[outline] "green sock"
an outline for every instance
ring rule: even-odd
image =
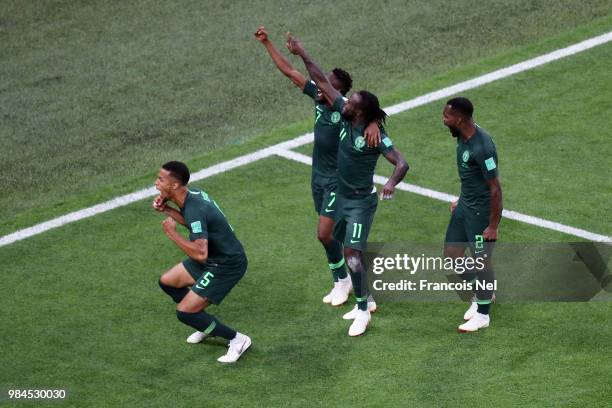
[[[485,284],[490,285],[494,283],[495,279],[495,274],[492,268],[487,268],[477,273],[477,281],[483,285]],[[492,300],[493,296],[493,290],[486,288],[480,288],[476,290],[476,297],[479,304],[483,304]]]
[[[485,303],[487,304],[479,303],[478,304],[477,312],[483,314],[488,315],[490,310],[491,304],[492,303]]]
[[[367,309],[367,295],[366,297],[360,298],[356,298],[357,304],[357,306],[359,310],[366,311]]]
[[[329,267],[332,273],[333,278],[334,282],[338,282],[339,279],[343,279],[347,276],[344,258],[343,256],[342,245],[340,242],[334,239],[330,242],[324,246],[326,253]]]
[[[236,335],[236,331],[227,326],[226,326],[213,316],[204,312],[189,313],[176,310],[177,318],[182,322],[208,335],[221,337],[231,341]]]
[[[359,310],[363,310],[363,311],[367,310],[368,294],[367,287],[364,283],[362,279],[362,272],[351,272],[350,274],[354,292],[355,294],[357,305]]]
[[[333,276],[334,282],[338,282],[340,279],[344,279],[349,275],[347,275],[345,263],[344,258],[342,258],[339,262],[335,263],[330,263],[328,264]]]

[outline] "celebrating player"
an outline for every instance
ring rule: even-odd
[[[356,308],[343,317],[347,319],[354,318],[349,330],[350,337],[364,334],[371,318],[370,313],[367,309],[367,299],[368,291],[362,254],[366,247],[367,239],[377,206],[377,196],[373,181],[373,176],[377,161],[381,153],[395,166],[394,172],[380,193],[381,199],[390,199],[394,192],[395,187],[405,176],[409,166],[399,151],[394,148],[391,140],[381,127],[382,142],[375,148],[367,146],[364,136],[364,126],[370,122],[384,123],[386,114],[380,107],[376,96],[367,91],[360,91],[351,95],[350,99],[346,99],[332,84],[303,48],[299,40],[289,35],[287,41],[287,47],[292,53],[301,57],[311,77],[325,99],[330,105],[332,111],[340,114],[342,126],[340,133],[338,157],[338,187],[336,197],[336,216],[333,235],[344,243],[344,255],[349,269],[357,303]]]
[[[323,302],[335,306],[343,305],[347,300],[351,289],[351,281],[346,272],[345,261],[343,256],[342,243],[333,238],[334,215],[336,211],[337,161],[339,135],[342,128],[340,114],[332,110],[329,103],[322,97],[314,82],[305,78],[275,47],[269,39],[265,27],[261,26],[255,32],[255,38],[263,44],[277,68],[307,95],[313,99],[315,104],[314,142],[312,157],[312,167],[311,188],[315,209],[319,217],[317,231],[317,236],[324,248],[326,253],[329,267],[332,273],[334,285],[331,291],[323,297]],[[347,72],[339,68],[334,68],[327,76],[328,80],[337,91],[344,95],[352,88],[352,78]],[[379,143],[380,133],[377,122],[371,122],[365,130],[366,141],[370,144],[375,146]],[[371,298],[367,307],[373,312],[376,308],[376,304]]]
[[[477,287],[474,300],[464,315],[465,322],[458,327],[459,332],[472,332],[489,326],[490,321],[489,310],[494,297],[493,290],[489,290],[486,286],[491,286],[495,279],[491,261],[493,245],[497,238],[502,209],[502,191],[498,175],[498,160],[495,146],[490,136],[474,122],[472,117],[474,108],[472,104],[467,98],[459,97],[448,101],[443,111],[443,122],[449,129],[452,136],[457,139],[456,157],[458,170],[461,182],[461,192],[458,202],[453,202],[450,207],[451,215],[445,238],[445,256],[455,258],[463,257],[467,246],[469,246],[473,257],[484,257],[484,266],[482,270],[463,273],[463,279],[467,281],[478,281],[482,284]]]
[[[219,304],[246,272],[247,260],[243,247],[217,203],[203,191],[187,186],[190,176],[189,170],[185,164],[177,161],[171,161],[162,166],[155,184],[160,193],[153,203],[154,209],[168,216],[162,223],[165,234],[189,257],[160,276],[159,285],[177,304],[176,308],[177,318],[182,322],[198,330],[186,340],[190,343],[198,343],[208,336],[218,336],[229,340],[229,348],[226,354],[217,360],[221,363],[234,363],[251,346],[251,338],[223,324],[213,316],[204,311],[209,304]],[[182,237],[176,230],[176,221],[189,229],[189,240]],[[177,205],[179,210],[169,206],[168,201]]]

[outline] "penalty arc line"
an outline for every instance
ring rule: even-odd
[[[531,59],[492,72],[415,98],[383,109],[391,116],[392,115],[412,109],[494,81],[508,77],[581,52],[612,41],[612,32],[603,34]],[[31,237],[52,229],[117,208],[154,196],[158,192],[153,188],[146,188],[133,193],[127,194],[87,208],[69,213],[64,215],[0,237],[0,247]],[[312,142],[314,138],[313,132],[300,136],[212,166],[201,170],[192,175],[192,181],[198,181],[256,161],[274,155],[277,150],[289,150]]]
[[[532,216],[509,210],[504,209],[502,213],[503,217],[528,224],[555,231],[597,242],[612,243],[612,237],[594,233],[586,230]],[[401,182],[396,185],[396,189],[409,192],[441,201],[448,202],[456,201],[459,197],[405,182]],[[289,150],[277,149],[276,154],[287,159],[305,164],[311,166],[313,161],[309,156]],[[374,181],[377,184],[384,185],[389,179],[375,174]]]

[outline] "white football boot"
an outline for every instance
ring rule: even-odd
[[[476,297],[474,295],[472,302],[470,306],[464,314],[464,320],[467,321],[471,319],[475,314],[477,312],[478,304],[476,300]],[[491,302],[494,303],[496,302],[496,296],[494,292],[492,296]]]
[[[352,324],[351,325],[348,332],[349,336],[353,336],[351,337],[362,335],[366,330],[369,323],[371,319],[371,315],[369,311],[358,310]]]
[[[334,294],[334,290],[336,286],[336,284],[338,283],[334,282],[334,286],[328,294],[323,297],[322,301],[326,304],[331,304]]]
[[[458,331],[463,333],[470,332],[474,332],[480,329],[489,327],[490,321],[490,316],[486,315],[476,312],[472,318],[466,322],[458,326]]]
[[[333,294],[331,302],[331,306],[339,306],[345,303],[348,299],[350,293],[352,289],[352,282],[350,276],[345,277],[344,279],[340,279],[335,285],[332,291]]]
[[[470,306],[465,312],[463,317],[465,321],[469,321],[476,313],[478,308],[478,304],[476,301],[472,301]]]
[[[350,311],[344,314],[342,318],[345,320],[354,320],[357,314],[358,308],[356,304],[353,309]],[[367,306],[367,308],[368,312],[373,313],[377,310],[377,305],[376,303],[373,299],[372,301],[368,301]]]
[[[229,341],[229,345],[228,350],[226,354],[218,358],[217,362],[226,363],[232,363],[236,362],[245,351],[250,347],[252,343],[250,337],[243,334],[237,332],[235,338]]]
[[[186,339],[186,342],[192,344],[196,344],[202,342],[207,336],[204,332],[198,331],[197,331],[192,334]]]

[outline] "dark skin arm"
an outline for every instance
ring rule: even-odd
[[[409,168],[408,164],[403,156],[397,149],[393,149],[384,153],[384,157],[392,164],[395,166],[392,176],[388,180],[384,186],[380,194],[380,200],[387,200],[392,198],[396,185],[403,180]]]
[[[197,239],[194,241],[187,240],[176,231],[176,223],[173,218],[168,217],[161,223],[166,234],[186,255],[195,260],[202,263],[206,261],[208,257],[208,241],[205,239]]]
[[[297,55],[301,57],[310,76],[318,88],[321,92],[327,103],[331,106],[336,99],[340,96],[342,96],[341,93],[332,86],[327,77],[320,68],[305,51],[300,41],[296,38],[288,34],[287,41],[287,47],[292,54]]]
[[[374,148],[380,144],[381,140],[381,133],[379,123],[375,121],[373,121],[365,128],[364,135],[365,138],[369,147]]]
[[[291,64],[275,47],[268,38],[268,34],[264,26],[259,26],[254,35],[256,38],[266,49],[277,68],[299,88],[303,90],[307,79],[298,71]]]
[[[298,39],[288,34],[287,41],[287,47],[292,54],[300,56],[304,62],[306,69],[325,99],[327,105],[332,106],[335,100],[342,95],[330,82],[328,78],[318,65],[312,59],[306,52]],[[368,146],[373,147],[378,146],[381,140],[381,135],[378,122],[370,122],[366,128],[364,133]]]
[[[490,211],[489,224],[483,233],[483,239],[486,241],[492,241],[497,240],[498,230],[497,232],[503,206],[502,201],[502,189],[498,177],[486,181],[490,192]]]
[[[174,219],[174,220],[182,225],[186,225],[183,217],[179,211],[172,207],[168,205],[166,201],[160,196],[159,196],[154,199],[152,206],[155,210],[164,214]]]

